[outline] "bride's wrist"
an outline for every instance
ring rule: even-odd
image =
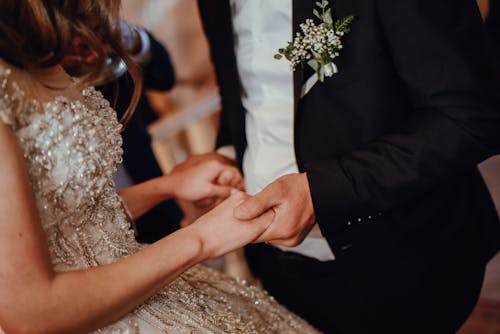
[[[191,260],[191,265],[198,264],[210,258],[206,250],[204,239],[201,231],[194,226],[190,225],[177,231],[176,233],[180,234],[185,242],[189,249],[188,253]]]
[[[213,232],[209,227],[209,221],[203,221],[204,217],[202,216],[194,222],[188,226],[183,229],[190,234],[198,248],[198,258],[200,262],[212,259],[220,256],[219,249],[216,236],[215,238],[212,232]]]
[[[150,194],[158,197],[162,201],[170,199],[176,197],[175,190],[176,189],[175,180],[171,175],[167,174],[156,178],[151,180],[153,184]]]

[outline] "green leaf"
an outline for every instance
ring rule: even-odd
[[[333,23],[333,21],[331,9],[328,9],[324,14],[323,18],[324,22],[330,25],[334,24]]]
[[[329,3],[328,0],[323,0],[322,3],[324,9],[328,4]]]
[[[355,18],[353,15],[350,15],[346,17],[340,19],[335,22],[335,30],[337,33],[340,32],[348,33],[350,30],[349,25],[353,22]]]
[[[314,9],[313,12],[313,13],[317,18],[322,19],[322,17],[318,11],[319,10]]]
[[[280,54],[275,54],[274,57],[274,59],[279,60],[280,60],[284,57]]]
[[[323,3],[317,2],[315,3],[318,7],[323,9],[324,8],[322,4]]]

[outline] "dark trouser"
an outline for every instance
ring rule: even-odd
[[[451,334],[457,331],[473,309],[479,295],[484,273],[484,266],[463,258],[455,258],[443,262],[438,255],[434,261],[425,254],[425,245],[421,245],[422,255],[413,257],[374,251],[370,253],[356,254],[355,250],[334,261],[322,262],[297,254],[281,251],[271,246],[260,244],[248,246],[245,251],[250,266],[254,274],[262,280],[265,289],[281,303],[325,333],[340,334],[354,333],[358,334],[407,334],[411,333],[420,334]],[[384,245],[378,244],[377,248],[382,249]],[[430,265],[421,265],[431,261]]]

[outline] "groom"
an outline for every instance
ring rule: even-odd
[[[292,74],[288,62],[272,58],[299,30],[299,24],[313,17],[314,0],[198,0],[202,20],[209,42],[222,98],[222,112],[218,146],[234,146],[238,163],[244,172],[248,193],[256,195],[234,210],[239,219],[250,219],[269,210],[275,210],[275,221],[257,242],[267,242],[247,247],[246,254],[251,268],[276,299],[326,333],[454,333],[466,319],[476,302],[483,278],[485,263],[500,249],[500,224],[490,197],[475,165],[500,151],[500,113],[497,102],[490,91],[493,77],[480,16],[474,0],[336,0],[329,4],[337,18],[355,15],[350,32],[342,37],[343,48],[335,62],[339,73],[311,85],[315,73],[306,66],[298,66]]]

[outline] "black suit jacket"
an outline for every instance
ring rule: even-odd
[[[420,255],[455,254],[485,261],[498,251],[500,243],[500,224],[487,190],[476,167],[479,162],[500,151],[500,114],[497,100],[491,90],[493,84],[484,31],[479,12],[474,0],[337,0],[332,3],[336,16],[356,15],[352,30],[343,40],[344,48],[337,62],[339,73],[314,86],[304,98],[298,98],[301,87],[311,72],[304,68],[295,71],[295,152],[300,171],[307,172],[317,220],[323,233],[338,258],[354,247],[362,247],[365,240],[375,237],[380,245],[398,243],[400,251]],[[203,25],[211,46],[211,54],[220,88],[223,107],[218,145],[234,144],[240,164],[246,147],[245,128],[245,111],[240,98],[242,91],[234,52],[232,24],[229,0],[198,0]],[[314,0],[293,0],[293,26],[295,32],[302,21],[312,17]]]
[[[489,13],[486,22],[487,29],[491,39],[493,48],[495,52],[496,61],[497,63],[497,67],[500,67],[500,2],[493,0],[494,1],[489,0]]]

